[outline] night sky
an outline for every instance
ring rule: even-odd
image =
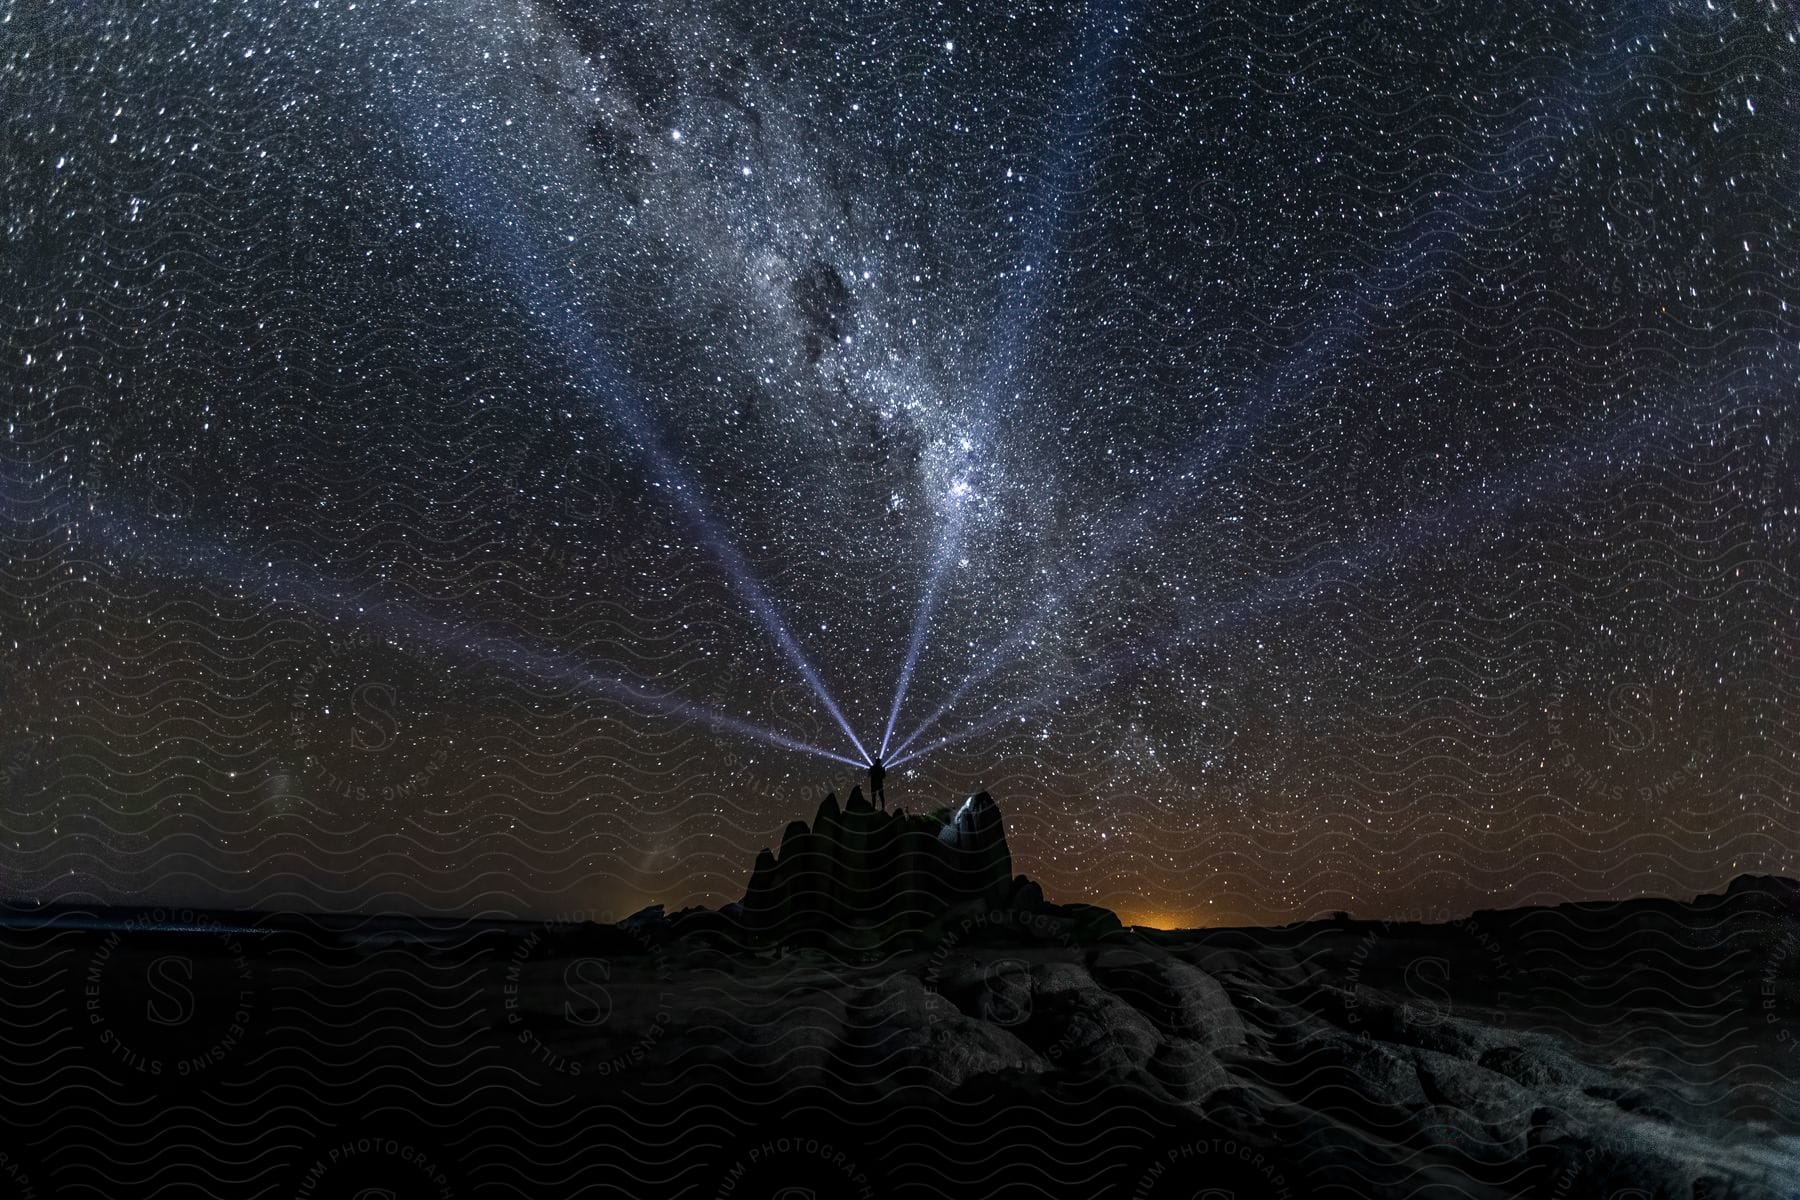
[[[754,854],[888,742],[890,802],[918,811],[985,786],[1005,809],[1016,862],[1056,899],[1105,902],[1128,919],[1167,924],[1280,921],[1327,911],[1438,916],[1527,901],[1715,891],[1741,871],[1798,873],[1800,469],[1800,16],[1772,0],[1371,5],[727,3],[0,0],[0,537],[0,891],[13,897],[598,916],[738,898]]]

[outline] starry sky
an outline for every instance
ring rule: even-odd
[[[1016,861],[1056,899],[1098,901],[1147,924],[1277,922],[1326,911],[1431,917],[1520,902],[1717,890],[1740,871],[1796,873],[1796,570],[1800,565],[1799,16],[1773,0],[1539,4],[843,3],[414,0],[406,3],[0,0],[0,538],[0,887],[7,895],[267,907],[609,915],[737,898],[754,854],[887,745],[891,803],[920,810],[984,786],[1002,802]]]

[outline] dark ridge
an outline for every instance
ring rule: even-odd
[[[777,851],[766,847],[755,858],[744,898],[716,911],[694,908],[666,916],[656,905],[624,923],[646,936],[704,936],[730,943],[822,948],[858,954],[912,949],[941,934],[947,923],[1005,919],[1010,930],[1024,916],[1062,940],[1092,941],[1122,927],[1115,914],[1096,906],[1047,904],[1040,885],[1014,873],[1000,808],[987,791],[927,814],[876,810],[857,787],[841,808],[835,792],[824,797],[811,824],[795,820],[785,828]]]
[[[823,797],[811,826],[799,819],[786,825],[777,850],[764,847],[753,862],[744,898],[715,910],[695,906],[670,914],[658,903],[613,924],[584,921],[211,909],[185,906],[42,904],[26,898],[0,900],[0,929],[66,929],[149,933],[217,932],[262,937],[287,935],[364,947],[463,944],[472,936],[485,943],[506,944],[528,936],[599,952],[632,954],[671,937],[701,936],[734,944],[812,946],[859,952],[916,948],[958,922],[1001,920],[1011,938],[1023,928],[1048,929],[1057,942],[1090,943],[1122,927],[1116,914],[1097,905],[1047,903],[1040,884],[1014,873],[1000,806],[986,790],[926,814],[876,810],[857,786],[841,808],[834,792]],[[1691,901],[1652,897],[1477,910],[1457,920],[1368,920],[1344,915],[1265,928],[1138,932],[1153,939],[1202,932],[1218,940],[1240,932],[1262,941],[1302,938],[1323,927],[1396,932],[1461,926],[1513,937],[1546,920],[1559,929],[1645,929],[1641,936],[1653,944],[1659,921],[1727,908],[1790,918],[1800,913],[1800,881],[1778,876],[1741,874],[1720,892],[1699,894]]]

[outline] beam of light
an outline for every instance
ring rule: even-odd
[[[998,396],[1014,378],[1023,355],[1024,344],[1042,308],[1041,294],[1048,287],[1061,240],[1068,198],[1078,192],[1095,154],[1098,126],[1104,115],[1103,100],[1115,55],[1131,20],[1123,5],[1116,11],[1103,7],[1083,30],[1070,86],[1055,111],[1059,129],[1053,140],[1063,148],[1049,169],[1035,175],[1028,212],[1046,214],[1030,226],[1022,258],[1007,275],[1008,285],[976,397],[975,418],[959,473],[977,474],[968,456],[985,455],[995,438],[993,410]],[[949,570],[959,556],[969,506],[976,499],[966,491],[950,496],[950,512],[933,549],[882,738],[880,754],[886,754]]]
[[[1037,642],[1060,612],[1104,575],[1114,558],[1175,512],[1226,456],[1247,448],[1262,431],[1298,403],[1307,385],[1344,361],[1368,337],[1369,325],[1356,319],[1369,306],[1369,296],[1394,297],[1414,289],[1435,261],[1446,259],[1468,229],[1486,195],[1479,186],[1484,178],[1510,179],[1515,190],[1523,189],[1555,161],[1561,145],[1583,133],[1581,100],[1590,93],[1626,95],[1613,85],[1615,74],[1629,67],[1630,45],[1644,29],[1610,36],[1589,57],[1588,69],[1574,71],[1499,139],[1500,150],[1471,171],[1450,201],[1430,214],[1406,240],[1394,246],[1363,284],[1348,290],[1345,302],[1329,312],[1245,393],[1253,400],[1160,474],[1174,481],[1165,491],[1144,496],[1076,566],[1066,567],[1059,582],[1042,595],[1026,619],[993,650],[983,655],[942,701],[894,747],[901,754],[953,710],[972,690]]]
[[[865,762],[869,754],[781,616],[774,602],[707,505],[697,483],[665,445],[648,414],[632,398],[625,380],[612,368],[576,297],[563,286],[545,251],[525,233],[516,205],[509,203],[487,172],[468,161],[471,154],[455,142],[434,141],[423,124],[408,124],[425,162],[438,179],[444,199],[459,208],[467,225],[481,233],[515,295],[553,352],[571,369],[578,388],[598,398],[628,444],[636,451],[656,489],[671,498],[698,538],[724,570],[736,592]]]
[[[209,544],[162,529],[148,529],[91,506],[68,523],[75,535],[90,534],[104,551],[164,573],[184,576],[268,602],[291,604],[325,617],[378,630],[391,640],[512,673],[538,683],[572,689],[655,710],[668,716],[697,722],[715,731],[857,767],[862,763],[711,706],[655,690],[647,684],[594,670],[573,658],[514,638],[484,633],[463,622],[405,602],[372,600],[366,585],[320,577],[265,562],[259,567],[226,546]]]
[[[1579,438],[1529,462],[1498,480],[1475,485],[1426,513],[1402,513],[1336,550],[1314,557],[1308,565],[1220,602],[1210,602],[1176,633],[1211,632],[1279,608],[1309,601],[1323,591],[1375,568],[1397,569],[1486,521],[1492,521],[1528,505],[1547,502],[1590,480],[1583,473],[1587,467],[1613,467],[1615,461],[1642,451],[1654,433],[1669,429],[1678,414],[1652,414],[1626,424],[1591,450],[1581,450]],[[1053,705],[1071,694],[1085,692],[1114,681],[1134,667],[1148,663],[1173,638],[1165,636],[1145,645],[1127,648],[1068,681],[910,751],[901,751],[889,766],[896,768],[936,751],[973,739]]]
[[[951,549],[960,539],[961,528],[966,512],[966,498],[960,497],[952,499],[954,507],[950,520],[934,552],[933,561],[910,632],[908,645],[883,733],[879,754],[886,756],[913,673],[916,668],[939,590],[942,584]]]

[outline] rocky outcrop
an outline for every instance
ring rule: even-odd
[[[948,912],[968,904],[1008,907],[1016,891],[1030,904],[1041,904],[1041,890],[1023,880],[1015,882],[1000,809],[985,791],[969,798],[953,809],[923,816],[875,810],[857,787],[840,810],[836,794],[826,795],[811,826],[796,820],[784,832],[778,852],[765,848],[757,857],[744,898],[735,913],[749,932],[785,941],[802,943],[846,938],[866,942],[926,929]]]
[[[733,955],[673,946],[664,960],[613,960],[615,994],[686,998],[671,1027],[706,1031],[644,1063],[641,1074],[685,1098],[704,1080],[731,1097],[822,1096],[876,1114],[919,1096],[931,1119],[870,1126],[937,1130],[962,1115],[1077,1113],[1082,1138],[1064,1167],[1075,1174],[1089,1148],[1126,1132],[1095,1133],[1113,1113],[1134,1112],[1167,1135],[1118,1166],[1119,1187],[1084,1193],[1119,1197],[1172,1194],[1181,1181],[1243,1196],[1487,1200],[1626,1196],[1784,1200],[1800,1170],[1800,1097],[1787,1066],[1800,1012],[1800,905],[1788,880],[1738,880],[1724,896],[1492,911],[1445,923],[1331,920],[1267,929],[1109,932],[1084,924],[1097,909],[1042,904],[1021,877],[1002,887],[990,863],[981,894],[939,913],[914,951],[851,960],[805,948]],[[966,1148],[932,1138],[901,1156],[931,1160],[935,1179],[988,1170],[997,1145],[974,1137]],[[972,853],[997,844],[987,836],[979,798],[940,819],[934,839]],[[602,1033],[614,1055],[652,1037],[657,1012],[619,1007]],[[1054,1130],[1013,1126],[1006,1137],[1032,1146],[1020,1169],[1061,1152]],[[805,845],[790,839],[774,869]]]
[[[1077,1195],[1112,1200],[1203,1194],[1294,1200],[1619,1200],[1792,1200],[1800,1169],[1800,1095],[1793,1048],[1800,1025],[1800,891],[1790,880],[1741,878],[1722,895],[1488,911],[1446,923],[1337,919],[1258,929],[1123,930],[1104,908],[1053,905],[1011,869],[997,807],[980,797],[926,818],[872,814],[857,795],[769,851],[751,893],[766,929],[835,933],[857,948],[741,934],[746,908],[646,910],[616,925],[272,914],[115,911],[0,909],[0,993],[20,1019],[0,1023],[0,1180],[20,1161],[35,1186],[55,1163],[127,1163],[146,1182],[58,1190],[53,1194],[147,1195],[172,1174],[196,1183],[163,1192],[205,1194],[228,1141],[196,1140],[192,1116],[159,1124],[156,1113],[202,1114],[252,1147],[273,1146],[268,1177],[298,1179],[347,1145],[396,1148],[394,1178],[343,1150],[361,1175],[315,1194],[480,1194],[466,1179],[517,1179],[524,1194],[556,1196],[615,1185],[623,1162],[651,1177],[630,1195],[767,1195],[778,1189],[848,1196]],[[174,1028],[152,1017],[173,994],[139,981],[189,982],[209,1019]],[[358,1110],[376,1109],[290,1148],[290,1113]],[[413,1165],[424,1159],[451,1181],[421,1189]]]

